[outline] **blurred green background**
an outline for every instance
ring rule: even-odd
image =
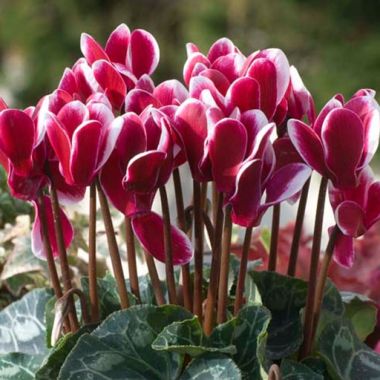
[[[347,97],[361,87],[380,88],[380,25],[378,18],[380,11],[380,1],[372,0],[272,0],[268,1],[250,0],[123,0],[0,0],[0,93],[10,105],[22,107],[35,103],[43,95],[52,91],[57,84],[64,68],[72,65],[80,55],[79,44],[80,33],[85,31],[91,34],[102,44],[106,41],[107,36],[119,23],[126,22],[130,28],[144,28],[153,33],[159,42],[161,53],[160,66],[154,76],[155,82],[174,77],[182,79],[182,69],[185,58],[185,42],[193,41],[206,51],[212,42],[222,36],[229,36],[245,54],[264,47],[278,47],[284,50],[292,64],[297,66],[307,86],[313,94],[318,107],[334,94],[341,91]]]

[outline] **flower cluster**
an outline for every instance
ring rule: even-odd
[[[223,195],[224,207],[230,207],[233,224],[249,228],[259,225],[262,216],[268,208],[287,200],[295,201],[313,170],[329,180],[331,201],[339,231],[336,247],[337,258],[342,265],[352,265],[352,238],[362,235],[380,218],[380,183],[375,181],[368,166],[377,149],[380,129],[379,110],[372,90],[360,90],[346,103],[341,95],[333,96],[316,118],[313,99],[294,67],[290,66],[284,53],[278,49],[265,49],[246,56],[226,37],[216,41],[204,55],[194,43],[187,44],[187,59],[183,68],[184,86],[179,80],[168,80],[156,86],[151,77],[159,62],[159,47],[153,36],[144,30],[131,31],[123,23],[111,33],[104,48],[89,35],[83,33],[80,44],[83,55],[72,67],[66,69],[56,90],[42,98],[36,106],[21,110],[8,108],[4,101],[0,101],[0,161],[7,171],[9,187],[15,197],[34,202],[36,209],[36,219],[33,229],[33,251],[40,257],[46,255],[42,246],[39,206],[35,199],[49,187],[54,186],[62,204],[76,202],[83,198],[86,187],[98,182],[111,203],[131,220],[135,234],[147,251],[160,261],[165,261],[163,217],[151,210],[153,200],[158,190],[166,184],[174,171],[187,162],[194,180],[199,183],[214,181],[218,193]],[[182,230],[171,225],[173,264],[186,264],[193,258],[190,240]],[[69,246],[73,234],[69,221],[62,211],[65,244]],[[52,218],[50,196],[44,195],[48,218]],[[51,244],[56,255],[56,243]]]

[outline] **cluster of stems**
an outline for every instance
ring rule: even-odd
[[[163,236],[165,252],[165,275],[168,293],[166,300],[154,258],[144,250],[146,264],[157,304],[180,304],[197,315],[202,322],[205,334],[210,335],[215,325],[226,321],[230,300],[228,291],[229,264],[232,232],[231,207],[224,204],[224,194],[217,191],[213,182],[208,201],[207,184],[193,181],[193,194],[190,206],[185,207],[180,171],[177,167],[173,172],[174,193],[176,202],[177,226],[193,240],[194,250],[194,277],[190,273],[190,265],[186,264],[181,267],[181,283],[176,283],[172,254],[171,220],[168,196],[164,185],[159,190],[164,225]],[[89,286],[90,316],[87,316],[87,307],[82,296],[81,301],[86,323],[98,323],[100,319],[96,264],[96,214],[98,197],[106,233],[110,257],[122,309],[129,307],[128,290],[135,296],[137,302],[141,302],[135,245],[135,239],[130,217],[125,217],[125,229],[128,269],[130,289],[127,288],[121,258],[108,202],[97,178],[90,187],[89,208],[89,261],[88,268]],[[301,359],[310,354],[318,322],[328,270],[334,248],[338,227],[333,229],[319,272],[323,217],[327,186],[327,179],[322,178],[319,193],[315,219],[307,299],[304,321],[304,341],[299,353]],[[67,299],[67,314],[63,324],[64,331],[76,331],[79,326],[72,295],[81,293],[73,287],[59,215],[59,205],[54,183],[50,189],[52,200],[55,232],[58,246],[63,288],[62,290],[52,253],[42,192],[38,200],[41,208],[41,218],[43,238],[52,285],[57,299]],[[244,294],[249,252],[251,247],[253,227],[246,227],[232,311],[236,316],[245,302]],[[299,246],[310,184],[310,178],[305,184],[300,196],[288,268],[288,276],[295,276]],[[268,264],[268,271],[276,271],[277,254],[280,220],[280,205],[273,206],[271,240]],[[211,253],[210,271],[207,292],[204,288],[204,268],[205,241],[209,242]]]

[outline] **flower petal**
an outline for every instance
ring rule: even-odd
[[[308,165],[322,175],[326,175],[326,169],[324,161],[324,154],[322,144],[317,134],[308,126],[304,123],[298,120],[294,119],[290,119],[288,122],[288,133],[291,140],[295,148],[299,154]]]
[[[307,165],[300,163],[293,163],[282,167],[273,173],[273,174],[268,181],[266,187],[266,199],[265,204],[268,206],[280,203],[292,197],[300,191],[311,174],[311,170]]]
[[[221,72],[214,69],[208,69],[206,68],[201,71],[199,75],[207,78],[211,80],[214,84],[217,90],[223,95],[225,95],[230,85],[230,83],[226,77]],[[196,71],[196,68],[193,70]]]
[[[260,87],[260,107],[266,115],[269,120],[273,117],[277,105],[276,100],[277,98],[276,76],[276,67],[269,59],[259,58],[255,59],[248,70],[247,75],[257,81]]]
[[[128,49],[128,56],[129,64],[134,75],[139,78],[144,74],[152,74],[156,68],[158,64],[160,55],[159,48],[158,44],[153,35],[146,31],[141,29],[136,29],[131,33]]]
[[[226,104],[228,110],[232,110],[233,108],[238,107],[241,112],[260,108],[260,88],[259,84],[256,80],[249,77],[241,77],[234,81],[229,88],[227,92],[225,100]]]
[[[127,95],[125,99],[125,112],[134,112],[137,114],[141,114],[144,110],[146,108],[150,105],[159,108],[161,103],[157,100],[154,96],[148,92],[143,90],[139,90],[135,89],[135,90],[130,91]]]
[[[322,140],[325,150],[326,164],[334,176],[333,181],[335,186],[342,188],[353,187],[357,186],[357,177],[355,173],[363,151],[363,126],[361,121],[357,115],[350,110],[342,109],[335,109],[330,112],[326,118],[322,126]]]
[[[338,226],[342,233],[349,236],[353,237],[357,237],[364,234],[366,230],[364,226],[364,210],[356,203],[352,201],[344,201],[338,205],[335,211],[335,219]]]
[[[342,103],[335,97],[333,97],[333,98],[329,100],[320,112],[313,125],[313,129],[318,136],[321,136],[321,132],[323,123],[330,111],[337,108],[342,108]]]
[[[32,162],[31,158],[35,137],[35,129],[33,121],[27,114],[22,111],[14,109],[6,109],[0,112],[0,149],[7,157],[11,162],[17,174],[24,175],[28,173],[32,166]]]
[[[78,88],[74,72],[71,69],[67,68],[64,71],[63,75],[59,83],[58,88],[65,91],[71,95],[72,95],[78,92]]]
[[[185,151],[193,178],[198,181],[202,181],[202,174],[200,173],[199,166],[203,155],[204,147],[204,143],[207,136],[207,120],[204,106],[200,101],[193,99],[188,99],[180,106],[178,108],[175,115],[175,122],[173,126],[180,138]]]
[[[155,189],[161,168],[164,163],[166,155],[164,152],[156,151],[148,151],[139,154],[132,158],[129,162],[123,182],[124,188],[128,191],[133,191],[137,193],[147,193],[151,192]]]
[[[189,85],[190,81],[191,77],[192,79],[194,69],[197,64],[200,63],[208,67],[210,66],[210,63],[207,57],[206,57],[201,53],[197,53],[191,54],[185,63],[183,71],[183,75],[184,81],[186,85]]]
[[[154,89],[153,96],[163,105],[168,105],[181,104],[186,100],[188,96],[188,92],[184,85],[177,80],[168,80],[163,82]]]
[[[105,47],[105,51],[112,62],[120,63],[125,65],[126,63],[127,51],[129,43],[130,35],[130,30],[126,24],[122,23],[111,33],[108,39]]]
[[[120,109],[124,101],[126,95],[127,89],[124,81],[122,77],[112,64],[105,60],[99,60],[94,63],[92,67],[94,76],[97,81],[104,91],[106,91],[106,94],[114,108],[118,110]]]
[[[262,195],[261,180],[262,160],[252,160],[244,163],[239,170],[236,179],[236,184],[235,191],[229,201],[232,206],[232,222],[241,226],[248,227],[255,225],[259,214],[260,201]]]
[[[79,101],[72,101],[63,106],[57,115],[57,118],[61,124],[64,128],[69,139],[71,139],[74,132],[77,127],[85,121],[89,119],[89,111],[83,103]]]
[[[354,246],[354,239],[351,237],[338,232],[338,235],[335,242],[334,251],[334,255],[333,257],[336,262],[342,266],[347,268],[351,268],[354,262],[355,257]]]
[[[87,186],[91,184],[96,174],[96,169],[100,142],[103,126],[97,121],[91,120],[84,123],[76,129],[73,135],[72,142],[72,150],[70,160],[70,166],[73,183],[78,185]]]
[[[6,103],[2,97],[0,97],[0,111],[1,111],[8,108],[7,104]]]
[[[41,259],[46,259],[47,254],[44,250],[43,246],[42,229],[40,217],[41,213],[41,208],[39,204],[35,202],[33,202],[35,209],[35,219],[32,230],[31,236],[31,240],[32,250],[35,256]],[[45,196],[43,198],[45,208],[45,212],[47,223],[50,245],[52,249],[54,258],[58,258],[59,256],[56,237],[55,235],[54,224],[51,201],[49,197]],[[60,216],[62,227],[65,247],[68,248],[71,243],[73,239],[74,233],[73,228],[65,213],[60,208]]]
[[[164,225],[162,217],[155,213],[152,212],[137,216],[132,219],[132,225],[134,232],[142,245],[151,255],[161,262],[165,262],[164,231]],[[176,227],[172,225],[171,228],[171,232],[173,260],[173,265],[183,265],[189,263],[193,255],[191,244],[187,236],[180,230]]]
[[[237,120],[231,119],[223,119],[214,126],[209,135],[208,144],[209,154],[212,166],[212,170],[213,178],[216,184],[218,191],[227,193],[227,194],[234,190],[235,178],[245,155],[247,143],[247,133],[244,125]]]
[[[366,114],[363,120],[364,130],[364,142],[363,153],[359,167],[360,169],[368,165],[374,156],[377,150],[379,144],[380,132],[380,115],[379,110],[375,109]]]
[[[217,59],[222,56],[225,56],[231,53],[235,53],[235,47],[233,43],[230,39],[226,38],[219,38],[210,48],[207,56],[210,62],[212,63]]]
[[[244,59],[242,55],[238,53],[230,53],[232,54],[225,55],[220,57],[212,63],[211,68],[220,71],[231,83],[239,77],[244,63]]]
[[[101,46],[97,43],[93,37],[86,33],[82,33],[80,41],[80,47],[84,57],[85,57],[89,65],[91,65],[97,60],[103,59],[108,60],[109,60],[108,56],[107,55]]]

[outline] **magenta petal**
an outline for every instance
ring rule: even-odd
[[[213,63],[210,69],[214,69],[220,71],[231,83],[239,77],[244,63],[244,59],[242,55],[238,53],[232,53],[220,57],[215,61]]]
[[[108,39],[106,44],[105,51],[109,57],[112,62],[116,62],[122,64],[126,64],[127,51],[129,42],[130,34],[130,30],[126,24],[120,24],[110,35]]]
[[[107,55],[101,46],[97,43],[93,37],[88,34],[84,33],[82,33],[80,41],[80,46],[81,50],[89,65],[91,65],[96,61],[102,59],[109,60],[108,56]]]
[[[184,85],[177,80],[168,80],[163,82],[154,89],[153,96],[157,98],[157,99],[163,106],[167,105],[180,104],[186,100],[188,96],[188,92]]]
[[[99,86],[97,82],[94,77],[92,70],[88,63],[83,59],[78,60],[72,69],[75,75],[77,83],[78,88],[78,92],[82,99],[87,99],[91,95],[97,91]]]
[[[78,92],[77,84],[75,76],[72,70],[68,68],[66,68],[60,81],[58,88],[59,89],[63,90],[72,95]]]
[[[132,219],[132,224],[134,232],[142,245],[153,257],[162,262],[165,262],[164,231],[164,225],[162,217],[155,213],[152,212],[137,216]],[[176,227],[172,225],[171,228],[171,232],[173,255],[173,265],[183,265],[189,263],[193,255],[191,244],[187,236],[180,230]]]
[[[8,107],[6,103],[2,97],[0,97],[0,111],[7,109]]]
[[[66,131],[62,125],[58,120],[53,114],[49,113],[46,118],[46,129],[49,141],[60,163],[60,169],[62,174],[67,182],[71,184],[73,183],[70,167],[71,143]]]
[[[357,237],[365,233],[365,228],[363,224],[364,214],[364,210],[356,203],[352,201],[344,201],[336,208],[335,212],[335,216],[336,222],[339,228],[343,234],[353,237]]]
[[[254,79],[247,77],[239,78],[232,83],[226,95],[226,103],[227,109],[231,110],[235,107],[239,108],[241,112],[260,108],[260,87],[258,82]]]
[[[150,93],[153,93],[155,86],[153,81],[149,75],[145,74],[144,74],[137,80],[135,88],[138,89],[144,90]]]
[[[354,240],[352,237],[344,235],[338,231],[338,235],[335,242],[334,251],[334,255],[333,257],[336,262],[346,268],[351,268],[354,262],[355,255],[354,248]]]
[[[364,130],[364,142],[363,153],[360,164],[360,169],[368,165],[372,159],[376,152],[379,144],[380,132],[380,117],[379,110],[374,109],[365,116],[363,120]]]
[[[22,111],[14,109],[5,109],[0,114],[0,149],[12,163],[16,172],[20,175],[27,174],[32,166],[31,156],[35,138],[35,129],[33,121],[27,114]]]
[[[210,48],[208,54],[208,58],[211,63],[212,63],[217,59],[222,56],[224,56],[235,52],[235,47],[232,41],[227,38],[221,38],[215,42]]]
[[[253,160],[245,163],[240,168],[236,178],[236,187],[235,192],[229,201],[232,207],[232,221],[240,226],[249,227],[255,225],[258,215],[262,193],[261,184],[261,178],[262,160]]]
[[[108,126],[112,123],[114,119],[114,115],[112,111],[112,107],[108,102],[108,105],[102,102],[96,101],[92,101],[87,104],[87,108],[89,112],[89,116],[88,119],[91,120],[95,120],[99,122],[104,128]]]
[[[46,259],[46,253],[43,247],[42,232],[42,228],[40,219],[41,211],[40,207],[37,203],[33,202],[35,209],[35,220],[33,225],[31,237],[32,249],[33,253],[39,258]],[[55,235],[51,201],[49,197],[45,196],[43,198],[44,202],[50,243],[53,253],[53,257],[56,258],[59,256],[57,245],[57,241]],[[60,208],[60,216],[62,227],[65,247],[68,248],[71,243],[73,239],[74,233],[73,228],[65,213]]]
[[[199,166],[203,155],[204,146],[204,142],[207,136],[207,122],[205,110],[205,106],[200,101],[193,99],[189,99],[180,106],[178,108],[175,115],[175,120],[174,127],[181,140],[184,147],[191,171],[194,179],[200,181],[202,180],[202,176],[199,170]]]
[[[367,205],[366,209],[365,222],[367,229],[368,229],[375,223],[380,219],[380,182],[376,182],[372,183],[368,191],[368,198]]]
[[[142,113],[147,106],[151,105],[158,108],[160,108],[160,103],[154,96],[148,92],[143,90],[131,90],[127,95],[125,99],[125,112],[134,112],[138,114]]]
[[[298,120],[294,119],[290,119],[288,122],[288,133],[291,140],[295,148],[303,159],[312,169],[317,171],[322,175],[326,175],[326,170],[324,160],[324,154],[322,145],[321,141],[316,133],[308,126],[304,123]]]
[[[137,193],[147,193],[151,192],[155,189],[161,168],[164,163],[166,156],[165,152],[155,151],[146,151],[148,152],[141,153],[132,158],[129,163],[127,169],[123,182],[124,188],[128,191],[133,191]]]
[[[136,29],[131,33],[128,49],[128,58],[131,69],[134,75],[139,78],[144,74],[152,74],[158,65],[160,53],[158,44],[153,35],[146,31],[141,29]]]
[[[206,66],[207,67],[211,66],[209,61],[203,54],[198,52],[191,55],[190,56],[185,63],[184,67],[183,72],[184,81],[186,85],[189,85],[190,79],[192,78],[194,69],[197,64],[200,63]]]
[[[260,107],[266,115],[269,120],[273,117],[276,107],[277,94],[276,79],[276,69],[274,65],[271,61],[262,58],[258,58],[253,62],[248,71],[247,75],[252,78],[256,80],[259,84],[260,88]]]
[[[228,193],[234,190],[235,178],[246,153],[247,139],[247,133],[244,125],[237,120],[231,119],[223,119],[215,125],[211,131],[208,140],[209,154],[212,167],[212,172],[218,191]]]
[[[363,126],[361,121],[356,114],[351,111],[344,109],[335,109],[328,114],[322,126],[322,139],[325,150],[326,164],[335,177],[333,181],[336,186],[342,188],[355,187],[357,184],[356,170],[360,160],[363,150]]]
[[[228,79],[221,72],[214,69],[210,69],[206,68],[201,71],[199,75],[207,78],[211,80],[214,84],[217,90],[223,95],[225,95],[230,85],[230,83]],[[193,73],[193,75],[196,70],[196,68],[195,68]]]
[[[300,163],[293,163],[282,167],[275,172],[273,174],[268,181],[266,187],[266,199],[265,204],[269,206],[280,203],[290,198],[299,192],[311,174],[311,170],[307,165]]]
[[[72,151],[70,159],[70,165],[72,177],[75,184],[85,186],[90,185],[96,173],[96,169],[101,135],[102,131],[102,125],[97,121],[93,121],[91,120],[84,123],[74,132],[72,142]]]
[[[275,123],[269,123],[260,128],[255,135],[252,144],[251,151],[248,151],[249,159],[257,158],[258,159],[263,159],[265,153],[268,145],[270,143],[270,139],[272,135],[275,130]]]
[[[342,108],[342,103],[335,97],[333,97],[333,98],[329,100],[320,112],[313,125],[313,129],[318,136],[321,136],[321,132],[323,123],[330,111],[337,108]]]
[[[108,97],[111,103],[115,109],[120,109],[124,101],[125,96],[127,91],[125,83],[122,77],[112,64],[105,60],[97,60],[93,65],[93,73],[95,78],[101,87],[105,90]]]
[[[74,132],[77,127],[85,121],[89,119],[89,113],[87,108],[82,102],[78,101],[73,101],[68,103],[61,108],[57,115],[57,118],[65,129],[67,136],[71,139]]]

